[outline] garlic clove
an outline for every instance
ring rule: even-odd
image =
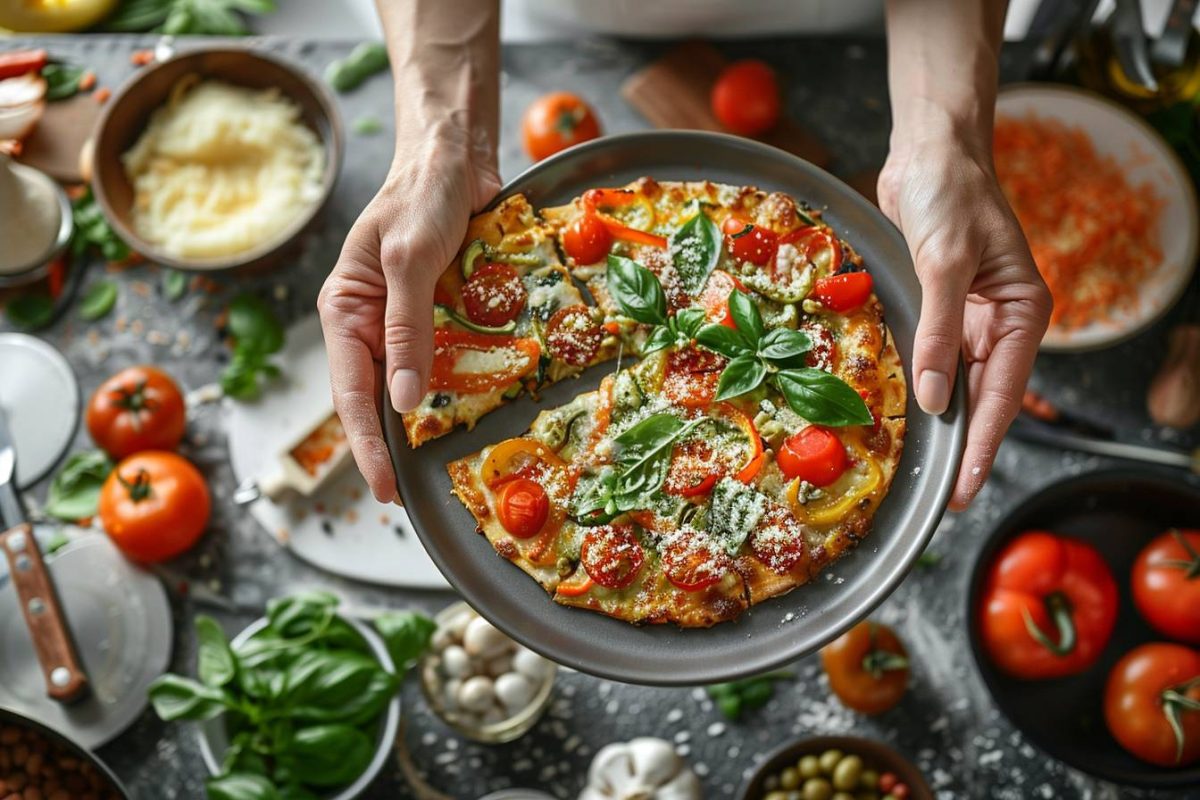
[[[495,703],[495,694],[492,680],[486,676],[476,675],[465,680],[462,684],[458,693],[458,702],[461,707],[470,711],[484,712]]]
[[[634,772],[641,780],[657,785],[664,784],[679,773],[683,766],[683,762],[670,743],[658,738],[642,737],[629,741],[629,750],[634,766]]]
[[[467,678],[471,671],[471,660],[464,648],[455,644],[447,647],[442,654],[442,664],[443,670],[447,676],[455,678]]]
[[[497,655],[502,651],[511,646],[511,640],[482,617],[475,617],[466,627],[463,633],[463,646],[469,655],[487,659]]]

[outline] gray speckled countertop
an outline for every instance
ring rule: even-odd
[[[607,742],[652,734],[673,741],[702,777],[711,798],[730,798],[754,759],[785,740],[808,734],[850,732],[888,740],[918,763],[941,798],[1118,798],[1131,794],[1055,763],[1024,740],[994,708],[973,666],[964,633],[964,599],[970,566],[990,525],[1034,490],[1060,477],[1106,465],[1103,460],[1007,442],[1001,451],[993,477],[970,512],[946,516],[931,547],[943,557],[935,566],[917,569],[876,614],[897,627],[915,657],[911,689],[900,706],[876,720],[855,716],[831,699],[816,656],[797,663],[797,680],[780,684],[774,702],[735,724],[723,719],[699,689],[656,689],[610,683],[579,674],[561,675],[551,710],[530,735],[513,744],[487,747],[463,741],[429,714],[412,679],[404,690],[408,748],[431,786],[465,800],[508,786],[537,786],[565,799],[579,793],[591,755]],[[191,389],[213,382],[227,355],[212,322],[234,291],[260,290],[289,321],[314,313],[315,296],[354,218],[379,185],[390,160],[391,86],[381,75],[339,101],[347,123],[367,114],[386,120],[389,131],[370,137],[348,133],[347,161],[331,205],[300,251],[271,275],[217,278],[218,294],[193,293],[175,306],[161,299],[151,267],[138,267],[116,275],[123,288],[116,313],[87,326],[69,313],[40,334],[67,354],[87,395],[107,373],[134,363],[156,362]],[[836,154],[831,170],[845,177],[882,164],[889,126],[882,40],[794,40],[729,46],[729,54],[764,56],[784,72],[788,108]],[[210,582],[242,603],[255,604],[301,586],[327,585],[357,603],[436,609],[453,601],[451,594],[383,589],[337,580],[281,552],[229,500],[233,485],[219,407],[206,406],[191,421],[187,453],[204,469],[217,498],[210,532],[200,547],[177,565],[192,580]],[[662,49],[657,45],[591,40],[568,44],[514,46],[504,50],[502,174],[510,178],[527,165],[516,135],[521,112],[536,95],[550,89],[574,89],[594,104],[609,133],[643,128],[646,124],[618,95],[621,80]],[[1143,396],[1167,323],[1125,345],[1101,354],[1041,358],[1034,386],[1062,406],[1117,425],[1127,439],[1189,444],[1188,436],[1161,436],[1144,417]],[[164,725],[147,711],[131,729],[100,751],[139,800],[202,797],[204,772],[192,724]],[[80,36],[38,39],[54,56],[90,65],[104,85],[115,86],[132,71],[128,54],[153,42],[137,38]],[[353,44],[266,40],[255,43],[303,63],[315,73]],[[193,663],[192,602],[176,600],[174,670],[190,673]],[[413,797],[394,766],[365,794],[369,799]],[[1016,80],[1025,49],[1006,52],[1004,75]],[[231,634],[251,618],[221,616]],[[34,503],[44,499],[45,483],[30,494]]]

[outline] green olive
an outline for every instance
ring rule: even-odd
[[[840,760],[833,771],[833,783],[836,789],[843,791],[853,790],[858,786],[864,766],[861,757],[854,755],[848,755]]]
[[[805,755],[798,761],[798,767],[801,777],[806,778],[818,777],[821,771],[820,762],[817,756],[813,755]]]
[[[764,780],[763,789],[770,792],[779,788],[779,777],[775,774],[770,775]]]
[[[764,800],[787,800],[788,794],[782,791],[771,791],[765,796]]]
[[[854,796],[850,793],[844,792],[839,791],[834,794],[831,800],[855,800]]]
[[[876,789],[878,786],[879,775],[877,771],[872,769],[864,769],[860,775],[859,786],[864,789]]]
[[[804,800],[802,793],[798,790],[794,790],[786,793],[787,800]]]
[[[842,751],[835,749],[830,749],[821,754],[819,761],[820,768],[823,774],[831,775],[843,756]]]
[[[801,779],[797,770],[792,767],[786,767],[780,774],[780,784],[783,789],[796,789],[800,787],[801,783]]]
[[[824,778],[817,777],[806,780],[803,786],[803,800],[830,800],[833,793],[831,784]]]

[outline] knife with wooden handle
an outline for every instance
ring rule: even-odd
[[[87,679],[72,640],[58,599],[31,527],[26,523],[23,509],[15,487],[15,447],[9,432],[5,413],[0,408],[0,524],[0,529],[11,526],[6,532],[0,534],[0,549],[7,559],[10,579],[15,589],[45,678],[48,696],[61,703],[69,703],[81,698],[87,690]]]

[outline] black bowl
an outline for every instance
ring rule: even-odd
[[[825,210],[825,219],[857,249],[870,269],[908,377],[908,426],[903,457],[868,538],[809,585],[751,608],[737,620],[701,630],[662,625],[638,627],[593,612],[556,605],[536,582],[499,557],[484,536],[475,535],[475,520],[452,495],[446,463],[527,430],[540,408],[556,406],[596,386],[612,364],[587,371],[579,380],[564,381],[543,391],[540,405],[524,397],[487,415],[472,432],[459,430],[412,450],[399,419],[385,399],[383,421],[400,491],[413,526],[436,565],[473,608],[512,638],[560,664],[614,680],[653,685],[698,685],[759,673],[818,649],[864,618],[901,582],[927,544],[949,500],[965,436],[965,394],[961,376],[949,411],[938,418],[921,413],[912,395],[911,357],[921,295],[907,248],[898,230],[867,200],[833,176],[792,155],[748,139],[697,131],[657,131],[605,137],[570,149],[533,167],[502,188],[500,198],[523,191],[535,206],[564,204],[590,187],[621,185],[646,175],[662,180],[707,180],[786,192]]]
[[[911,800],[933,800],[934,796],[919,769],[907,758],[894,748],[878,740],[855,736],[816,736],[787,743],[772,751],[767,757],[745,780],[740,788],[737,796],[739,800],[761,800],[765,794],[764,784],[769,776],[795,764],[802,756],[819,755],[827,750],[836,749],[846,754],[860,755],[868,766],[881,773],[892,772],[909,787]]]
[[[127,799],[131,797],[128,791],[109,767],[95,755],[75,743],[64,735],[33,719],[4,708],[0,708],[0,728],[10,726],[37,732],[47,740],[57,744],[65,751],[73,754],[82,761],[89,764],[110,783],[113,790],[121,797]]]
[[[1150,765],[1125,752],[1108,731],[1103,714],[1103,695],[1108,673],[1120,657],[1142,643],[1170,640],[1153,630],[1134,607],[1129,588],[1130,571],[1138,553],[1151,539],[1172,527],[1200,527],[1200,487],[1174,474],[1143,469],[1119,469],[1086,474],[1059,482],[1024,500],[993,529],[976,561],[967,596],[967,615],[970,644],[977,666],[998,707],[1029,740],[1053,757],[1093,776],[1117,783],[1159,788],[1200,786],[1200,765],[1175,769]],[[988,567],[1003,546],[1015,536],[1029,529],[1043,529],[1081,539],[1096,547],[1112,570],[1119,592],[1118,618],[1110,641],[1098,662],[1080,675],[1044,681],[1027,681],[1010,677],[994,667],[981,646],[978,612]]]

